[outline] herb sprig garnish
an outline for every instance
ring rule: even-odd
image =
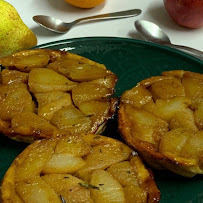
[[[99,187],[86,183],[79,183],[80,186],[84,187],[90,189],[88,188],[100,190]]]
[[[62,195],[60,195],[60,200],[61,198],[62,203],[66,203],[66,201]]]

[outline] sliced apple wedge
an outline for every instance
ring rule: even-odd
[[[180,97],[185,96],[185,91],[183,85],[180,80],[179,80],[175,78],[168,78],[166,79],[157,81],[152,84],[149,88],[150,92],[152,93],[153,97],[154,100],[161,99],[169,99],[175,97]]]
[[[10,67],[14,67],[18,70],[22,72],[30,72],[32,69],[37,68],[41,68],[45,67],[48,63],[50,59],[50,56],[45,52],[37,52],[33,50],[28,50],[26,55],[24,51],[12,54],[11,56],[8,56],[0,59],[0,63],[4,66],[7,67],[12,66]]]
[[[161,152],[167,156],[171,156],[169,155],[176,157],[180,156],[182,149],[185,144],[186,143],[189,136],[192,132],[192,131],[189,132],[184,130],[183,128],[177,128],[179,129],[174,129],[168,132],[162,137],[159,147],[160,152]]]
[[[89,153],[85,159],[86,163],[86,165],[80,169],[77,173],[77,176],[85,180],[85,181],[89,181],[90,180],[92,171],[96,170],[97,169],[105,169],[112,165],[113,164],[123,161],[129,158],[131,151],[130,149],[118,143],[115,145],[108,143],[102,143],[92,148],[92,150],[90,154]]]
[[[202,102],[198,104],[194,114],[194,118],[196,123],[199,128],[199,129],[203,129],[203,102]]]
[[[72,97],[75,105],[78,106],[80,103],[92,100],[102,100],[102,98],[106,98],[110,96],[112,94],[111,90],[98,84],[96,84],[88,82],[82,82],[84,83],[80,83],[77,87],[73,88],[72,93]]]
[[[141,188],[136,186],[128,186],[124,188],[124,193],[126,198],[126,202],[129,203],[134,203],[136,199],[136,203],[143,203],[147,202],[147,192]]]
[[[117,81],[117,77],[116,75],[111,73],[112,74],[109,74],[101,78],[96,79],[91,81],[88,81],[91,83],[100,85],[107,88],[111,89],[111,92],[113,92]]]
[[[146,104],[150,101],[152,101],[152,96],[151,92],[144,88],[145,87],[139,86],[134,86],[132,90],[128,90],[123,93],[122,98],[122,102],[128,104],[130,104],[135,107],[140,107]]]
[[[43,169],[42,172],[43,173],[73,173],[80,169],[81,168],[85,165],[85,161],[80,157],[76,156],[72,154],[69,154],[61,153],[59,154],[54,154],[46,164]]]
[[[28,75],[30,74],[22,72],[15,70],[13,70],[3,69],[1,73],[2,80],[2,84],[9,84],[15,82],[22,82],[27,84],[28,80]]]
[[[16,190],[20,197],[24,202],[29,202],[38,203],[42,202],[47,203],[61,203],[61,199],[60,198],[50,187],[50,186],[39,178],[35,178],[26,182],[22,181],[16,183]]]
[[[28,85],[29,84],[30,91],[34,93],[37,92],[41,92],[60,91],[68,91],[72,89],[73,87],[77,86],[77,83],[71,81],[64,76],[61,75],[52,70],[48,69],[38,68],[34,69],[29,73]]]
[[[74,81],[83,82],[85,82],[93,80],[100,78],[105,77],[110,74],[110,75],[114,75],[112,73],[103,67],[105,66],[98,66],[98,64],[83,63],[85,62],[74,59],[70,59],[64,58],[64,59],[56,61],[48,65],[47,68],[51,69],[61,74]]]
[[[159,141],[163,134],[168,131],[168,123],[153,114],[142,109],[136,108],[134,108],[130,105],[125,105],[125,107],[124,109],[121,108],[122,111],[123,109],[127,115],[128,115],[128,119],[129,119],[132,131],[132,136],[140,140],[148,142],[153,144],[156,146],[157,141]]]
[[[15,179],[18,181],[26,181],[26,180],[31,178],[34,177],[34,179],[41,174],[41,172],[44,166],[54,153],[54,148],[56,144],[54,141],[50,140],[46,141],[45,140],[41,140],[34,143],[31,148],[32,149],[31,152],[29,146],[24,153],[20,155],[18,159],[16,159],[16,164],[18,164],[18,168],[17,166],[15,173],[16,174]],[[40,156],[40,160],[39,158]]]
[[[57,60],[52,63],[48,64],[47,68],[53,70],[58,73],[62,75],[63,75],[68,78],[71,70],[78,66],[78,61],[74,59],[69,59],[65,58],[61,60]]]
[[[156,100],[156,105],[153,112],[156,116],[168,122],[170,122],[173,116],[180,111],[183,110],[187,109],[191,103],[191,100],[189,98],[185,97],[178,97],[167,100],[169,99]]]
[[[203,147],[203,131],[197,131],[195,134],[191,133],[188,137],[187,141],[183,147],[181,151],[181,156],[190,159],[195,159],[197,161],[201,168],[202,168],[201,161],[202,163]]]
[[[38,104],[38,115],[50,121],[56,111],[64,107],[66,107],[74,104],[72,102],[71,96],[69,93],[57,91],[55,93],[55,91],[53,92],[35,93],[35,96],[37,100]]]
[[[52,189],[60,196],[62,203],[64,199],[64,202],[78,202],[93,203],[93,201],[90,195],[90,189],[89,189],[86,187],[84,187],[85,183],[83,180],[73,176],[69,174],[47,174],[43,176],[42,175],[42,180],[43,180],[48,184],[49,184]]]
[[[122,187],[119,183],[111,174],[106,171],[102,170],[96,170],[92,173],[92,177],[90,183],[90,184],[95,186],[98,188],[91,189],[91,193],[93,201],[96,203],[105,203],[103,202],[110,203],[114,202],[117,203],[125,203],[125,199],[124,194]]]
[[[26,84],[19,82],[21,83],[2,84],[0,86],[0,119],[7,121],[11,120],[17,113],[28,112],[34,112],[35,108],[35,105],[33,101],[32,102],[32,97],[28,90],[27,89],[27,85],[24,85]]]
[[[51,123],[59,129],[64,130],[71,134],[75,134],[84,133],[88,132],[91,128],[92,121],[91,121],[89,117],[87,117],[80,111],[77,108],[70,106],[59,109],[60,110],[56,111],[51,120]]]
[[[190,129],[194,131],[198,131],[198,128],[195,122],[194,112],[189,108],[185,108],[187,109],[181,109],[174,114],[171,119],[170,126],[169,128],[171,129],[184,128],[189,130]]]
[[[109,173],[113,175],[113,176],[123,187],[128,186],[139,186],[136,174],[133,170],[133,168],[129,162],[125,161],[115,164],[110,166],[107,170]]]
[[[78,107],[85,116],[89,117],[92,122],[94,125],[92,126],[92,130],[91,132],[93,133],[97,131],[98,126],[102,125],[107,119],[112,117],[110,110],[111,109],[110,102],[91,101],[88,101],[79,104]]]
[[[74,81],[86,82],[89,81],[97,79],[103,77],[107,76],[108,72],[109,71],[103,68],[100,68],[88,65],[89,64],[79,64],[78,66],[71,70],[69,74],[69,78]]]
[[[66,138],[60,139],[55,149],[55,153],[59,154],[63,153],[77,155],[75,156],[83,157],[91,152],[92,149],[90,145],[81,138],[76,136],[69,136]]]
[[[186,95],[191,98],[192,102],[191,108],[196,109],[199,104],[203,102],[203,76],[202,74],[187,72],[182,76],[182,82],[185,89]]]
[[[54,126],[49,123],[46,119],[40,117],[36,114],[31,112],[24,112],[22,113],[17,114],[12,118],[11,122],[11,126],[10,129],[16,133],[20,135],[24,135],[24,137],[23,139],[29,141],[27,142],[31,142],[35,139],[37,139],[45,137],[54,137],[58,135],[59,134],[63,134],[63,132],[58,129]],[[26,136],[28,135],[33,135],[31,136]],[[21,137],[19,138],[16,139],[21,139]]]

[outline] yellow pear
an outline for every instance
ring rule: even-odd
[[[3,0],[0,0],[0,57],[8,55],[15,52],[31,48],[32,47],[37,45],[37,39],[35,35],[24,23],[16,10],[12,5],[7,2]]]

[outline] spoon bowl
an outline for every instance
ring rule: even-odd
[[[148,41],[152,41],[157,43],[164,44],[170,43],[170,41],[169,37],[165,34],[163,30],[161,30],[159,26],[148,21],[141,20],[137,20],[136,22],[135,20],[135,26],[140,35],[146,40]]]
[[[53,17],[41,15],[37,15],[39,16],[35,16],[34,15],[33,20],[43,27],[52,31],[54,31],[60,33],[64,33],[68,32],[68,28],[66,24],[62,21],[59,19],[57,19]]]
[[[179,49],[196,57],[202,60],[203,60],[203,52],[192,48],[190,47],[178,45],[172,44],[168,36],[167,35],[160,27],[153,23],[148,21],[142,20],[138,20],[136,21],[135,22],[135,28],[136,28],[138,33],[147,41],[169,46],[170,47]]]
[[[105,20],[116,19],[133,17],[141,14],[141,10],[139,9],[132,9],[130,10],[122,11],[111,13],[104,14],[93,16],[82,18],[81,18],[69,23],[66,23],[60,20],[53,17],[40,15],[34,16],[33,19],[34,21],[45,28],[58,33],[64,33],[68,32],[71,28],[77,24],[82,22],[86,22],[98,20]]]

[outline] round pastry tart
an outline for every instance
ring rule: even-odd
[[[5,174],[2,184],[1,190],[3,202],[28,202],[33,203],[37,202],[50,203],[72,202],[77,203],[85,202],[96,203],[112,202],[119,203],[135,203],[133,202],[147,203],[158,202],[160,197],[160,193],[149,171],[144,166],[141,159],[133,150],[123,143],[117,140],[111,138],[93,134],[86,134],[82,135],[72,135],[64,137],[59,137],[47,139],[36,140],[25,149],[13,162]]]
[[[183,176],[191,177],[197,174],[203,174],[203,74],[180,70],[171,71],[163,72],[161,76],[157,76],[146,79],[140,82],[134,87],[123,94],[120,101],[119,113],[119,130],[122,136],[126,141],[128,143],[136,149],[146,162],[147,162],[152,166],[159,169],[168,169]]]
[[[60,134],[100,133],[104,127],[107,120],[113,116],[117,102],[116,98],[110,98],[114,92],[117,76],[106,68],[105,66],[75,54],[69,53],[65,51],[40,49],[23,51],[0,59],[0,64],[5,68],[1,71],[0,88],[0,132],[14,139],[30,142],[38,138],[45,138],[54,137]]]

